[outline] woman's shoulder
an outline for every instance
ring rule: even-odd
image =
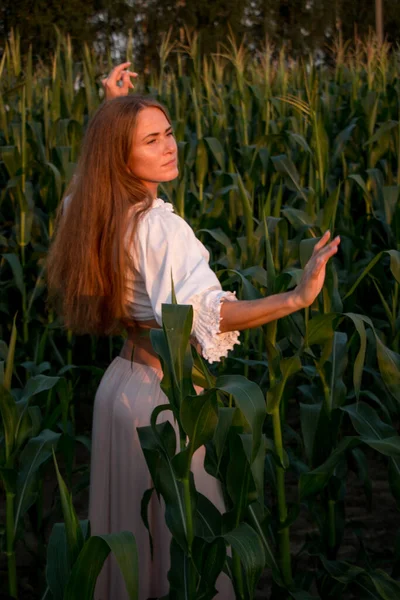
[[[170,235],[178,232],[179,231],[193,232],[193,231],[189,224],[180,216],[174,212],[174,208],[172,204],[159,198],[155,198],[152,205],[146,212],[141,220],[143,225],[148,224],[143,229],[152,229],[158,226],[162,230]]]
[[[198,251],[208,263],[210,256],[209,252],[197,237],[194,231],[187,221],[175,212],[172,204],[164,201],[157,197],[153,202],[151,207],[143,214],[139,220],[137,234],[139,246],[149,251],[159,252],[168,248],[173,251],[182,253],[182,259],[184,255],[196,256]]]

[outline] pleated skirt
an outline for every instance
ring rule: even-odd
[[[97,389],[94,403],[89,500],[89,515],[92,535],[111,533],[128,530],[134,534],[138,550],[139,572],[139,600],[162,597],[170,591],[167,576],[170,565],[170,548],[171,534],[164,521],[164,501],[154,493],[148,506],[148,518],[153,540],[153,561],[151,557],[149,535],[141,517],[141,502],[144,492],[153,486],[137,433],[137,427],[149,425],[151,413],[156,406],[167,403],[168,399],[159,385],[164,373],[159,368],[132,362],[117,355],[106,370]],[[129,600],[125,584],[114,556],[110,554],[105,562],[96,584],[94,600]],[[225,509],[220,483],[204,470],[205,447],[201,446],[194,455],[191,468],[197,490],[209,498],[222,513]],[[230,579],[222,572],[216,583],[217,592],[216,600],[234,600],[235,596]],[[158,416],[157,423],[169,420],[177,432],[177,448],[179,441],[178,429],[170,411],[164,411]],[[197,394],[203,389],[196,387]]]

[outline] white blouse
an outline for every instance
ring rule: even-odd
[[[125,240],[125,245],[131,258],[137,257],[136,267],[129,270],[127,274],[126,303],[129,315],[138,322],[153,319],[162,326],[161,309],[163,303],[172,303],[171,272],[178,304],[191,304],[193,308],[193,321],[191,334],[201,346],[202,355],[209,363],[219,361],[228,354],[235,344],[239,344],[239,331],[220,332],[220,310],[222,301],[237,301],[235,292],[223,291],[219,280],[209,265],[209,253],[183,218],[174,213],[173,205],[156,197],[151,207],[139,220],[135,242],[136,256],[134,250],[127,247],[131,230],[128,225]],[[64,199],[64,208],[69,207],[70,195]]]
[[[203,357],[209,362],[220,361],[238,342],[240,331],[219,332],[221,318],[220,314],[221,300],[237,301],[235,292],[223,291],[219,280],[208,264],[209,253],[203,244],[196,237],[192,229],[185,220],[175,213],[172,205],[156,197],[151,208],[140,218],[135,239],[137,266],[127,273],[127,305],[129,314],[137,321],[155,319],[162,326],[161,311],[162,303],[172,303],[171,270],[178,304],[191,304],[193,308],[192,334],[200,344]],[[129,226],[126,236],[131,235]],[[134,254],[130,252],[132,259]]]

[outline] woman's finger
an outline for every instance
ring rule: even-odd
[[[132,83],[130,78],[131,76],[129,73],[125,72],[122,76],[122,81],[123,83],[121,87],[124,89],[128,90],[129,88],[134,89],[134,85]]]
[[[316,248],[317,244],[315,247],[313,254],[313,256],[318,256],[328,251],[332,248],[338,246],[340,242],[340,236],[336,236],[329,244],[325,245],[325,244],[321,247],[320,248]],[[321,238],[320,242],[324,240]]]
[[[130,62],[126,62],[119,65],[118,65],[112,69],[110,73],[106,79],[112,83],[116,83],[120,78],[122,73],[123,76],[126,72],[127,73],[132,76],[137,76],[139,75],[135,72],[129,71],[124,71],[124,70],[127,66],[131,64]]]
[[[316,244],[315,244],[313,252],[315,253],[319,251],[327,242],[330,236],[330,232],[331,231],[327,230]]]
[[[319,254],[319,256],[314,259],[315,263],[312,268],[312,277],[317,277],[323,267],[325,267],[328,261],[333,255],[337,253],[338,249],[338,246],[340,242],[340,238],[337,238],[331,242],[328,247],[324,248]]]
[[[111,77],[111,74],[117,74],[119,75],[126,67],[132,63],[130,62],[125,62],[116,66],[111,70],[110,75]]]

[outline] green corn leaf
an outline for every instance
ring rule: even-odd
[[[220,513],[216,506],[205,496],[199,492],[197,492],[197,497],[195,521],[195,535],[196,535],[208,541],[210,541],[221,534],[222,530],[222,518]]]
[[[265,418],[265,401],[261,390],[257,384],[248,380],[244,377],[240,375],[230,375],[217,377],[216,388],[225,391],[233,396],[236,405],[244,415],[251,428],[253,436],[253,441],[252,460],[254,460],[258,452],[261,441],[262,429]]]
[[[304,192],[300,185],[300,177],[295,165],[292,161],[287,155],[283,154],[284,155],[275,156],[271,157],[271,159],[277,172],[285,175],[287,183],[292,184],[290,187],[296,190],[302,197],[305,202],[307,202],[307,197]]]
[[[260,506],[259,503],[254,503],[248,506],[248,511],[253,527],[260,537],[264,547],[266,562],[266,564],[272,571],[275,582],[281,582],[280,570],[276,558],[276,553],[274,545],[268,532],[265,523],[268,519],[268,512],[265,519],[260,510],[256,510]]]
[[[196,183],[198,188],[203,188],[204,183],[208,170],[208,155],[205,143],[202,139],[199,139],[197,146],[196,157]]]
[[[11,268],[16,286],[22,296],[24,292],[24,285],[23,272],[19,257],[17,254],[9,253],[5,253],[7,254],[2,254],[3,258],[8,262]]]
[[[357,432],[362,438],[374,440],[381,440],[395,436],[396,432],[392,426],[385,423],[380,419],[376,411],[366,403],[361,401],[356,404],[341,407],[341,409],[348,414],[351,419],[353,426]]]
[[[312,238],[310,239],[305,239],[300,242],[299,250],[300,262],[302,268],[304,268],[311,257],[315,246],[321,238]]]
[[[7,466],[13,453],[15,444],[15,435],[17,428],[19,417],[19,412],[14,398],[8,390],[4,386],[0,386],[0,412],[2,420],[5,442],[5,454],[6,464]]]
[[[377,569],[372,572],[370,572],[367,574],[379,595],[383,600],[392,600],[396,598],[400,597],[400,582],[390,577],[387,573],[380,569]]]
[[[52,600],[63,600],[64,595],[64,591],[67,585],[71,570],[71,567],[68,563],[68,549],[66,535],[66,528],[64,523],[55,523],[51,532],[47,548],[46,573],[46,581],[52,595]]]
[[[338,186],[333,191],[328,198],[325,203],[323,209],[318,216],[318,220],[317,223],[323,232],[329,229],[332,233],[335,228],[337,209],[338,207],[341,189],[341,181]]]
[[[230,436],[229,445],[229,462],[226,473],[226,485],[228,493],[233,503],[232,513],[234,524],[243,520],[247,507],[258,499],[257,487],[251,469],[251,464],[246,454],[240,434]],[[236,476],[240,472],[240,477]]]
[[[244,300],[253,300],[258,299],[263,297],[259,290],[250,283],[243,273],[235,269],[228,269],[223,270],[226,272],[232,273],[238,277],[242,285],[242,295]]]
[[[379,127],[375,134],[373,135],[364,143],[364,147],[365,147],[379,141],[380,137],[390,131],[396,127],[398,127],[398,122],[393,120],[389,120]]]
[[[367,507],[370,511],[372,507],[372,485],[371,480],[369,476],[368,469],[368,463],[367,458],[365,454],[361,448],[354,448],[351,453],[356,463],[355,471],[359,480],[363,485],[364,490],[367,502]]]
[[[21,394],[20,401],[29,400],[34,396],[44,391],[48,391],[57,385],[61,378],[59,377],[53,377],[39,374],[34,376],[29,379],[26,385]]]
[[[282,375],[271,388],[267,391],[267,413],[271,414],[279,409],[280,404],[285,387],[288,379],[301,369],[301,361],[299,355],[294,355],[294,356],[280,360],[279,367]]]
[[[16,318],[18,313],[15,313],[13,321],[9,345],[7,350],[6,363],[6,368],[4,374],[3,381],[2,379],[1,384],[8,392],[11,388],[12,377],[14,366],[14,360],[16,344],[17,336]]]
[[[139,600],[139,578],[137,546],[132,532],[124,531],[123,532],[92,536],[84,545],[72,569],[64,595],[64,600],[92,600],[97,578],[107,557],[111,551],[115,557],[124,579],[129,600]]]
[[[26,402],[26,411],[25,406],[18,420],[18,423],[16,431],[16,448],[21,448],[27,439],[39,435],[42,424],[42,414],[39,406],[29,406]]]
[[[254,223],[253,218],[253,211],[251,199],[249,192],[246,188],[240,173],[236,171],[237,182],[238,184],[239,196],[241,200],[245,223],[246,237],[248,248],[248,252],[252,252],[251,251],[253,244]]]
[[[255,592],[255,588],[258,581],[264,568],[265,560],[265,554],[263,545],[259,535],[246,523],[242,523],[237,528],[223,536],[226,541],[238,555],[245,572],[248,597],[252,598]]]
[[[269,233],[267,216],[263,215],[263,225],[265,240],[266,269],[267,273],[267,290],[269,295],[273,294],[275,290],[276,274],[271,245]]]
[[[53,457],[60,494],[62,510],[65,523],[67,546],[68,565],[70,569],[73,567],[84,545],[84,539],[82,530],[72,502],[72,496],[69,492],[65,483],[59,471],[57,461],[53,449]]]
[[[400,190],[400,186],[383,186],[383,203],[385,219],[387,224],[391,226],[394,215],[396,211],[396,207],[398,206],[398,202]],[[399,252],[394,250],[392,251],[387,251],[390,252]]]
[[[331,313],[327,314],[318,314],[308,321],[308,337],[307,339],[309,347],[315,344],[321,345],[332,339],[335,331],[334,326],[335,321],[338,317],[337,313]]]
[[[212,154],[217,162],[221,170],[225,172],[225,153],[222,146],[220,142],[217,138],[211,137],[205,137],[204,139],[207,143],[210,149]]]
[[[322,490],[327,484],[336,466],[347,451],[352,449],[361,443],[361,439],[356,437],[346,436],[341,440],[336,448],[325,462],[314,470],[300,474],[299,489],[300,500],[302,500],[308,496],[313,496]]]
[[[21,157],[17,147],[15,146],[1,146],[0,149],[1,158],[6,168],[10,178],[12,178],[15,176],[21,165]],[[14,131],[14,137],[20,138],[18,132],[16,137]]]
[[[187,534],[182,482],[178,480],[172,462],[172,458],[165,448],[169,446],[173,450],[176,445],[176,433],[169,420],[159,424],[154,428],[150,426],[138,427],[137,430],[141,446],[157,493],[162,495],[166,505],[165,520],[174,537],[180,546],[187,551]],[[194,495],[194,488],[193,477],[190,478],[191,496]]]
[[[333,144],[333,148],[332,163],[334,164],[342,153],[347,143],[351,138],[352,133],[356,126],[358,118],[352,120],[351,124],[339,133],[335,139]]]
[[[258,502],[261,502],[264,506],[264,466],[267,443],[265,435],[262,436],[262,440],[257,453],[256,457],[252,460],[252,452],[253,438],[252,434],[243,433],[239,434],[243,447],[244,451],[251,466],[251,471],[256,487],[258,495]]]
[[[364,270],[350,289],[345,296],[344,295],[343,301],[347,299],[350,295],[351,296],[360,283],[364,278],[380,259],[382,255],[382,252],[381,252],[373,258]]]
[[[390,268],[393,275],[397,282],[398,283],[400,284],[400,252],[397,250],[390,250],[386,252],[390,255]]]
[[[153,560],[153,551],[154,553],[153,539],[151,533],[148,516],[148,507],[150,502],[153,495],[154,487],[152,487],[145,491],[141,501],[141,517],[143,522],[145,526],[148,531],[150,548],[151,560]]]
[[[313,229],[316,223],[315,224],[316,219],[312,216],[302,210],[290,207],[288,208],[283,208],[281,212],[287,219],[292,226],[297,230]]]
[[[289,137],[296,143],[306,152],[312,155],[312,151],[304,136],[301,135],[293,132],[289,132]]]
[[[322,404],[323,403],[313,404],[308,404],[300,403],[300,417],[301,429],[305,452],[307,457],[308,463],[311,464],[312,462],[315,440]]]
[[[328,560],[324,555],[319,555],[319,556],[324,567],[330,576],[342,583],[348,584],[354,580],[361,575],[365,574],[365,569],[348,563],[344,561],[334,561]]]
[[[380,440],[374,439],[370,439],[362,437],[362,439],[365,443],[379,452],[384,455],[389,456],[393,458],[400,458],[400,436],[393,436]]]
[[[53,448],[57,446],[61,434],[45,429],[40,434],[35,437],[29,439],[19,456],[19,467],[17,483],[16,505],[15,518],[15,532],[20,520],[29,508],[35,502],[37,495],[37,487],[38,471],[42,464],[50,458]]]
[[[213,441],[215,448],[218,464],[217,469],[219,470],[220,465],[227,441],[230,428],[233,422],[235,412],[239,410],[235,407],[218,407],[218,420],[216,428],[214,434]]]
[[[196,598],[203,600],[214,598],[217,592],[215,585],[216,581],[224,566],[226,558],[226,544],[222,537],[218,537],[209,542],[199,538],[195,538],[192,550],[192,557],[198,573],[200,576],[200,580],[196,590]]]
[[[367,341],[365,328],[364,323],[364,319],[358,315],[354,313],[346,313],[346,316],[350,318],[353,322],[359,335],[360,339],[360,348],[358,353],[354,362],[353,374],[353,378],[354,388],[357,400],[359,400],[363,370],[364,368],[366,351]]]
[[[400,355],[386,347],[377,335],[375,335],[377,346],[377,354],[379,369],[386,387],[395,399],[400,403]]]
[[[176,472],[183,478],[188,477],[192,458],[195,451],[213,437],[218,420],[217,403],[217,399],[215,390],[210,390],[198,396],[186,396],[181,405],[180,410],[181,423],[189,438],[189,443],[185,451],[180,452],[172,461]]]
[[[164,373],[161,387],[168,397],[174,409],[175,417],[179,416],[179,408],[184,398],[188,395],[196,395],[191,376],[193,367],[192,353],[190,349],[189,338],[192,329],[193,309],[192,305],[162,304],[162,316],[163,330],[151,329],[150,338],[154,349],[160,357]]]

